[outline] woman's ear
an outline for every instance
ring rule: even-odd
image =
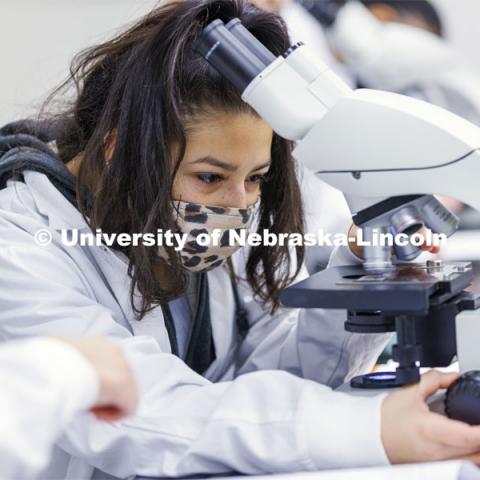
[[[105,159],[107,163],[108,164],[112,158],[116,142],[117,135],[117,131],[118,130],[114,129],[113,130],[106,135],[105,135],[104,139],[104,143]]]

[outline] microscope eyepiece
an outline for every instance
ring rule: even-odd
[[[224,27],[228,30],[263,63],[265,68],[275,60],[275,56],[254,36],[246,29],[238,18],[234,18],[227,23]]]
[[[216,70],[230,81],[242,93],[255,77],[260,73],[275,59],[274,55],[255,38],[241,23],[239,19],[233,19],[226,25],[218,18],[205,27],[201,35],[193,44],[193,48],[209,62]]]

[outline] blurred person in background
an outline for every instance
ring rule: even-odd
[[[432,3],[427,0],[354,0],[347,2],[340,0],[297,0],[326,30],[329,45],[337,58],[344,62],[360,87],[391,91],[422,99],[446,109],[480,125],[480,76],[464,60],[445,36],[445,28],[439,13]]]

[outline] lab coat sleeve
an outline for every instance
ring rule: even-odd
[[[66,426],[77,414],[93,405],[98,395],[98,380],[94,369],[82,355],[59,340],[42,338],[30,340],[11,342],[0,347],[0,478],[31,478],[47,465],[51,448]]]
[[[235,471],[245,473],[285,472],[360,465],[375,465],[388,463],[380,438],[380,408],[383,398],[355,398],[332,392],[329,388],[282,371],[255,371],[231,381],[212,383],[189,368],[178,358],[161,350],[157,342],[149,337],[133,337],[130,331],[117,323],[107,309],[88,295],[79,274],[64,251],[52,244],[48,247],[34,247],[31,237],[28,242],[0,251],[0,271],[9,271],[8,281],[0,277],[0,332],[21,335],[24,328],[29,336],[39,332],[65,335],[98,334],[116,338],[122,345],[139,384],[142,401],[135,416],[117,423],[98,422],[91,414],[86,414],[72,422],[58,443],[63,450],[95,467],[116,477],[125,478],[133,475],[154,476],[183,476],[191,474]]]
[[[455,65],[457,61],[453,50],[444,40],[434,34],[413,26],[392,22],[379,22],[367,8],[358,2],[349,2],[340,12],[328,35],[330,43],[341,55],[347,65],[362,83],[370,88],[399,92],[435,77],[436,73],[443,72]]]

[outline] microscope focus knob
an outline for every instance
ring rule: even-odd
[[[445,411],[448,417],[465,422],[471,425],[476,425],[480,424],[480,371],[468,371],[451,384],[447,391],[445,399]]]

